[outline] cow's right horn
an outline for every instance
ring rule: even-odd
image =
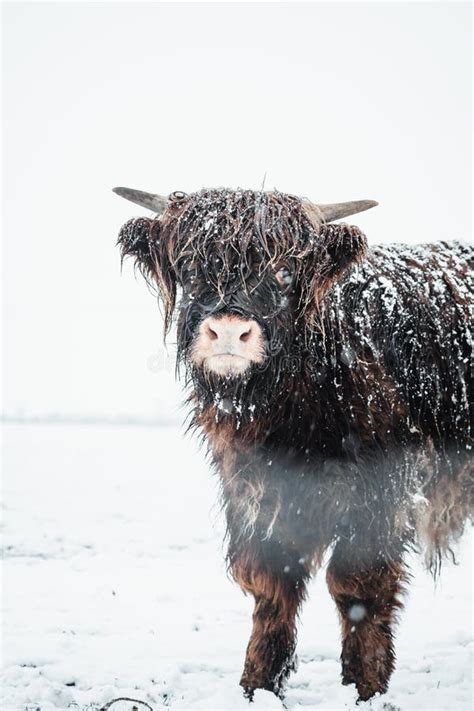
[[[124,187],[117,187],[112,189],[116,194],[140,206],[153,211],[154,212],[159,215],[163,213],[168,203],[168,198],[155,194],[153,194],[138,190]]]

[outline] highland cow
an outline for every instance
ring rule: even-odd
[[[355,685],[362,701],[386,690],[394,665],[394,626],[408,577],[405,555],[409,549],[424,550],[428,567],[437,574],[442,558],[461,534],[473,503],[468,377],[470,361],[469,316],[472,288],[469,260],[473,249],[453,241],[413,246],[398,244],[370,248],[358,227],[332,222],[377,204],[367,201],[319,206],[289,194],[243,190],[205,190],[193,194],[175,193],[167,198],[118,187],[115,192],[157,213],[155,218],[135,218],[123,225],[118,239],[123,257],[132,256],[149,284],[156,288],[163,306],[166,331],[177,314],[178,355],[185,368],[194,425],[204,434],[220,479],[227,526],[229,571],[245,593],[254,596],[253,629],[247,650],[241,684],[250,699],[255,689],[268,689],[281,696],[289,673],[295,668],[296,620],[310,577],[328,555],[327,583],[340,617],[342,636],[342,683]]]

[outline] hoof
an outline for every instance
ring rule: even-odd
[[[284,695],[282,688],[276,688],[275,683],[271,682],[267,680],[263,681],[259,680],[250,680],[246,678],[241,678],[240,685],[243,690],[243,694],[251,703],[254,699],[254,694],[256,690],[262,690],[271,692],[280,699],[283,699]]]

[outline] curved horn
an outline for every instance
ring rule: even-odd
[[[164,212],[168,202],[168,199],[157,194],[153,194],[138,190],[122,187],[113,188],[113,192],[122,197],[130,201],[154,212],[159,215]]]
[[[317,206],[326,222],[328,222],[355,214],[369,209],[378,205],[378,202],[371,200],[364,200],[360,201],[353,201],[341,203],[318,205]]]

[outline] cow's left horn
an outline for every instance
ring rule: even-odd
[[[360,201],[353,201],[341,203],[318,205],[317,206],[323,217],[326,223],[349,216],[369,209],[378,205],[378,202],[371,200],[362,200]]]
[[[168,199],[160,195],[148,193],[143,191],[122,187],[117,187],[112,189],[116,194],[130,201],[154,212],[159,215],[165,211],[168,202]]]

